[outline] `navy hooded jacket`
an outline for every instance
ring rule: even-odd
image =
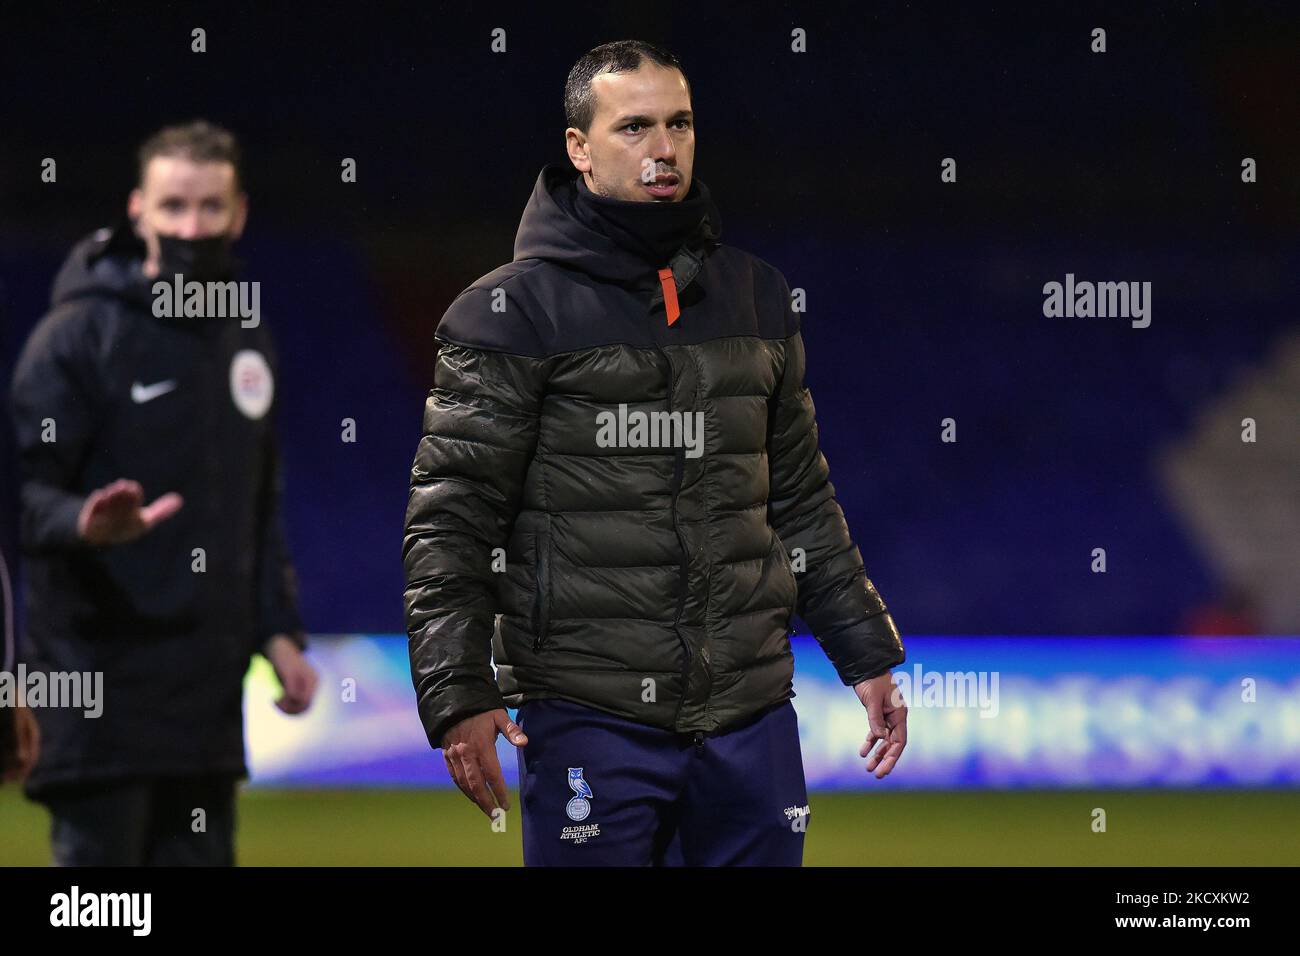
[[[280,476],[274,426],[275,354],[266,326],[244,327],[239,317],[155,317],[150,283],[141,272],[144,248],[128,227],[101,229],[75,246],[54,283],[50,310],[31,333],[15,368],[10,397],[19,457],[29,671],[103,674],[99,717],[71,707],[33,707],[42,735],[42,754],[25,787],[31,797],[61,785],[136,776],[221,772],[245,774],[241,684],[253,654],[274,634],[285,633],[304,646],[294,576],[280,521]],[[140,482],[147,504],[168,491],[181,493],[182,510],[132,542],[101,547],[87,544],[77,535],[77,517],[86,496],[121,477]]]

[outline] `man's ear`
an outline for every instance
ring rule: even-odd
[[[587,138],[581,131],[569,126],[566,130],[566,150],[572,164],[579,172],[588,173],[591,169],[591,163]]]
[[[143,193],[139,188],[135,188],[130,193],[128,198],[127,215],[132,222],[138,236],[139,228],[138,223],[143,211]]]

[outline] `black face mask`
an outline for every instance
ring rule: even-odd
[[[183,239],[159,234],[157,238],[160,246],[159,280],[170,280],[179,273],[185,281],[217,281],[232,278],[234,271],[234,260],[232,254],[232,239],[227,233],[198,239]]]
[[[698,236],[702,221],[709,216],[711,200],[708,189],[699,178],[693,180],[687,195],[680,202],[666,202],[625,200],[592,193],[580,174],[575,181],[576,192],[575,213],[584,225],[611,238],[620,245],[640,255],[657,268],[667,265],[673,254],[688,240]]]

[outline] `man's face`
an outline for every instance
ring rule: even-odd
[[[681,201],[690,189],[695,142],[690,98],[684,76],[677,69],[663,68],[646,59],[635,72],[598,74],[591,83],[597,106],[588,135],[573,127],[566,128],[566,144],[571,162],[583,174],[592,193],[624,200],[670,202]]]
[[[129,194],[128,215],[136,222],[136,231],[145,242],[148,250],[143,272],[151,279],[157,275],[159,257],[158,234],[185,239],[196,239],[227,234],[234,240],[242,234],[247,215],[247,196],[237,191],[234,166],[227,162],[196,162],[181,156],[155,156],[147,164],[143,183]]]

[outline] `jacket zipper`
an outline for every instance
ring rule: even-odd
[[[679,573],[679,594],[673,623],[673,627],[684,652],[682,675],[682,686],[674,718],[674,726],[679,718],[686,698],[693,653],[679,626],[689,583],[689,554],[684,536],[681,531],[677,502],[684,469],[684,449],[678,448],[675,455],[671,502],[674,527],[682,555]],[[670,360],[670,383],[669,408],[671,412],[675,381],[675,373],[671,372],[672,365]]]
[[[677,503],[684,474],[684,448],[675,448],[674,468],[671,486],[671,505],[674,528],[681,552],[681,561],[679,567],[679,592],[673,623],[673,628],[683,649],[682,686],[674,716],[674,726],[679,720],[688,690],[693,653],[679,626],[684,607],[689,581],[689,552],[680,524]],[[668,411],[672,412],[677,378],[674,364],[656,336],[656,347],[669,366],[670,378],[668,401]]]

